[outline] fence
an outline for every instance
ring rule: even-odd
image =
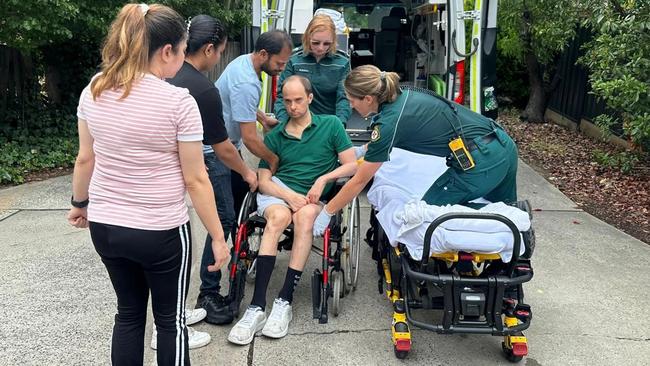
[[[208,77],[212,82],[216,81],[223,71],[228,64],[229,63],[241,54],[241,49],[240,42],[228,42],[221,57],[220,61],[212,70],[208,72]]]
[[[576,36],[561,56],[558,65],[558,72],[560,76],[560,82],[556,89],[552,92],[548,105],[548,109],[558,114],[579,126],[582,120],[593,121],[598,115],[606,113],[606,106],[604,102],[597,99],[591,92],[588,80],[588,71],[576,62],[584,53],[581,47],[593,37],[587,29],[579,29]],[[612,132],[617,135],[621,134],[621,126],[614,126]]]

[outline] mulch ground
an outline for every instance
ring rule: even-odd
[[[599,141],[552,123],[534,124],[519,121],[516,111],[502,113],[499,120],[518,145],[520,158],[545,177],[585,211],[614,226],[644,242],[650,244],[650,164],[646,161],[637,164],[630,174],[623,174],[619,169],[600,165],[594,158],[596,151],[614,153],[618,152],[617,148],[607,143]]]

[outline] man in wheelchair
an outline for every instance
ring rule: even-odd
[[[273,338],[283,338],[288,332],[288,326],[292,318],[292,302],[294,289],[300,279],[311,249],[313,237],[312,232],[313,222],[323,208],[322,197],[331,190],[336,179],[353,175],[356,170],[356,160],[352,144],[343,126],[335,116],[310,114],[309,107],[313,97],[309,80],[301,76],[294,75],[286,79],[282,88],[285,106],[290,118],[267,134],[264,141],[267,147],[279,157],[279,167],[273,177],[267,162],[261,161],[259,167],[259,192],[257,196],[258,214],[266,219],[257,260],[257,271],[252,301],[241,319],[232,329],[228,337],[229,342],[242,345],[249,344],[260,329],[263,335]],[[274,302],[269,317],[266,316],[266,292],[276,259],[278,243],[284,231],[293,222],[293,244],[288,268],[283,286]]]

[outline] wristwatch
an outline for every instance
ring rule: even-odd
[[[74,207],[79,208],[83,208],[87,207],[89,203],[89,199],[87,199],[83,201],[76,201],[74,200],[74,196],[72,196],[71,199],[71,205]]]

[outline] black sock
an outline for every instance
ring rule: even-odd
[[[266,304],[266,294],[271,275],[276,261],[276,256],[264,255],[257,255],[256,268],[255,286],[251,305],[260,306],[264,311]]]
[[[293,299],[293,292],[301,277],[302,272],[289,267],[287,271],[284,283],[278,297],[291,303]]]

